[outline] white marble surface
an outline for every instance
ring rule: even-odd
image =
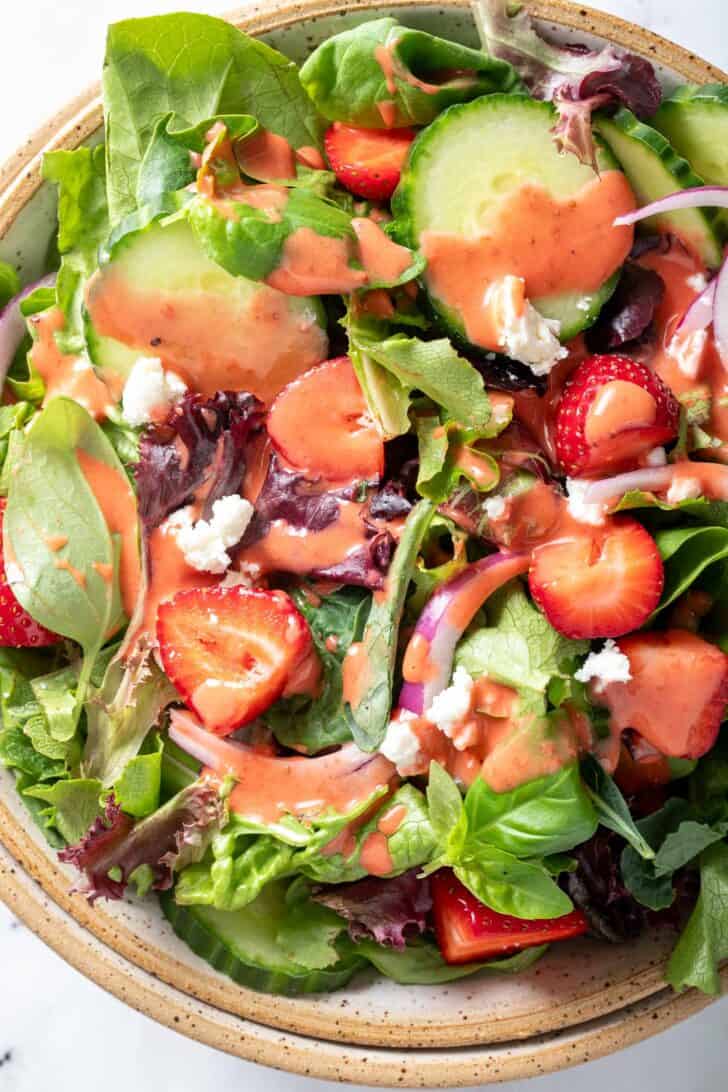
[[[127,1008],[67,966],[0,906],[0,1092],[98,1092],[153,1092],[174,1087],[175,1092],[205,1092],[209,1089],[251,1089],[257,1092],[333,1092],[337,1085],[279,1074],[233,1059],[175,1034]],[[225,6],[223,0],[0,0],[3,18],[0,47],[0,162],[40,122],[96,76],[101,62],[105,24],[117,18],[181,9],[214,12]],[[725,1033],[728,999],[671,1031],[613,1057],[562,1074],[501,1086],[505,1092],[573,1092],[587,1084],[591,1092],[612,1092],[616,1088],[646,1092],[716,1092],[725,1087]],[[728,69],[728,1],[720,0],[591,0],[592,5],[642,23]]]

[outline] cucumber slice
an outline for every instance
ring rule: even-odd
[[[266,392],[255,389],[255,382],[281,387],[304,370],[326,358],[328,345],[323,307],[317,298],[288,296],[262,283],[231,275],[206,255],[189,225],[182,220],[163,225],[157,223],[125,237],[89,282],[86,298],[85,328],[89,355],[100,372],[126,378],[139,356],[161,354],[169,368],[177,367],[194,388],[210,394],[210,389],[248,389],[267,400]]]
[[[705,181],[694,173],[689,163],[679,155],[660,132],[640,121],[626,108],[621,108],[612,118],[600,117],[595,121],[595,128],[607,143],[625,171],[639,203],[644,205],[679,190],[702,186]],[[722,250],[715,228],[715,213],[707,209],[689,209],[666,214],[643,221],[643,228],[673,232],[690,244],[707,266],[718,267],[722,260]]]
[[[672,96],[664,102],[651,122],[667,138],[679,154],[689,161],[696,173],[709,184],[728,185],[728,87],[720,84],[710,84],[705,86],[687,85],[676,90]],[[724,241],[728,236],[728,211],[722,210],[716,215],[716,226]]]
[[[472,238],[487,228],[495,207],[504,196],[530,182],[546,189],[555,197],[566,199],[594,179],[594,172],[572,155],[559,155],[551,131],[556,120],[553,106],[518,94],[493,94],[446,110],[417,137],[393,200],[397,237],[414,249],[424,231],[440,231]],[[618,271],[594,294],[567,293],[531,301],[544,316],[560,320],[562,340],[568,340],[593,323],[617,283]],[[433,294],[425,269],[424,280],[432,306],[452,337],[459,341],[466,341],[462,317]],[[597,150],[599,168],[606,170],[618,167],[610,152],[600,144]]]
[[[174,931],[196,954],[239,984],[261,992],[291,996],[321,992],[331,992],[345,986],[356,972],[366,966],[366,962],[352,955],[325,969],[311,970],[292,962],[277,944],[276,937],[281,920],[285,894],[285,884],[272,883],[249,905],[238,911],[221,911],[205,906],[179,906],[175,901],[173,892],[163,893],[160,898],[163,911]]]

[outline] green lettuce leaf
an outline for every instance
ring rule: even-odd
[[[198,14],[180,13],[124,21],[109,27],[104,72],[104,92],[107,145],[107,189],[112,226],[138,207],[138,181],[142,163],[160,120],[174,115],[174,129],[189,128],[218,115],[253,114],[260,124],[285,138],[295,147],[320,144],[321,126],[315,107],[302,88],[295,64],[267,45],[245,35],[225,21]]]
[[[305,748],[305,753],[312,755],[330,746],[351,740],[351,729],[344,709],[343,698],[342,663],[350,645],[361,638],[371,604],[371,595],[357,588],[343,588],[328,596],[324,596],[315,607],[304,591],[293,591],[292,595],[297,606],[309,623],[315,647],[322,665],[323,679],[320,695],[313,699],[301,696],[279,701],[266,713],[266,720],[283,746]],[[335,648],[331,648],[326,640],[331,637],[335,638]]]
[[[456,421],[442,421],[442,414],[417,414],[415,425],[418,438],[419,468],[416,486],[420,495],[440,504],[450,497],[457,484],[464,478],[479,492],[489,492],[498,485],[500,477],[498,461],[491,455],[478,450],[476,445],[478,440],[490,437],[507,426],[509,420],[496,421],[493,414],[485,429],[462,429]]]
[[[383,975],[402,985],[438,985],[457,980],[481,972],[489,974],[517,974],[523,972],[539,960],[547,949],[547,945],[530,948],[509,957],[488,962],[459,965],[446,964],[436,944],[425,940],[411,942],[402,950],[378,944],[372,940],[362,940],[356,944],[355,950],[376,968]]]
[[[651,846],[640,832],[639,828],[632,816],[621,792],[611,776],[605,772],[602,766],[592,755],[587,755],[582,762],[581,769],[584,786],[596,809],[600,824],[617,833],[627,841],[637,855],[648,860],[654,859],[655,853]]]
[[[43,813],[47,826],[56,829],[67,844],[74,844],[82,838],[102,811],[100,799],[102,789],[100,783],[94,779],[57,780],[53,785],[36,785],[25,790],[25,794],[45,802],[50,805]]]
[[[489,597],[486,609],[488,626],[473,631],[459,643],[455,656],[455,665],[464,667],[475,679],[485,675],[525,693],[544,693],[552,679],[566,674],[563,665],[573,657],[588,653],[589,642],[571,640],[558,633],[528,598],[520,581],[515,580]]]
[[[343,919],[331,909],[310,899],[311,886],[305,878],[299,877],[289,885],[285,897],[284,912],[279,922],[276,941],[288,958],[311,970],[321,969],[334,965],[342,957],[335,943],[347,927]]]
[[[366,128],[383,128],[387,125],[403,126],[428,124],[446,106],[497,91],[507,91],[519,86],[520,80],[509,63],[493,59],[486,53],[400,25],[393,17],[369,21],[329,38],[315,50],[301,68],[301,81],[318,109],[327,119],[343,121]],[[394,67],[394,91],[388,84],[387,75],[379,60],[389,54]]]
[[[708,994],[719,994],[721,987],[719,971],[720,963],[728,957],[728,845],[722,843],[712,846],[703,853],[700,863],[700,894],[694,910],[669,962],[665,978],[677,990],[694,987]]]
[[[674,892],[671,873],[657,872],[656,861],[663,843],[672,834],[676,833],[691,814],[690,806],[685,800],[676,797],[668,800],[664,806],[656,812],[638,821],[636,825],[639,832],[653,851],[653,858],[649,859],[639,855],[631,845],[627,845],[622,853],[620,865],[625,886],[640,903],[655,911],[669,907],[674,902]]]
[[[161,737],[157,736],[152,740],[150,748],[146,752],[135,756],[129,760],[113,787],[114,796],[124,812],[138,818],[142,818],[156,811],[160,803],[162,761],[164,745]]]
[[[385,735],[391,710],[395,663],[398,643],[398,632],[408,588],[411,580],[420,546],[434,513],[434,507],[428,500],[422,500],[409,514],[389,570],[385,593],[373,602],[361,642],[361,659],[367,666],[366,678],[367,684],[354,706],[348,706],[352,736],[360,749],[370,752],[378,749]]]
[[[20,292],[21,286],[20,279],[16,271],[11,265],[4,261],[0,260],[0,310],[15,296]]]
[[[725,561],[728,556],[728,528],[717,526],[700,525],[660,530],[654,535],[665,566],[665,584],[658,611],[662,610],[682,595],[711,565]]]

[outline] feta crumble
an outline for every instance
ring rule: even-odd
[[[401,710],[396,718],[391,720],[379,749],[381,754],[394,764],[400,774],[405,774],[420,763],[422,756],[419,739],[410,726],[410,722],[417,719],[415,714],[406,710]]]
[[[604,502],[585,502],[584,497],[585,491],[592,483],[586,479],[566,478],[567,500],[567,508],[572,518],[578,522],[594,526],[602,525],[605,521],[607,506]]]
[[[485,512],[488,520],[497,520],[504,515],[506,508],[506,501],[501,495],[485,499],[483,506]]]
[[[618,682],[626,683],[632,679],[629,659],[619,648],[612,638],[606,640],[600,652],[590,652],[581,668],[575,673],[574,678],[578,681],[586,684],[591,680],[595,680],[594,689],[597,693],[601,693],[608,684]]]
[[[708,280],[704,274],[700,273],[696,273],[686,278],[686,285],[698,293],[702,293],[707,288]]]
[[[239,542],[246,530],[254,511],[252,504],[235,493],[214,501],[210,520],[200,519],[193,523],[191,507],[180,509],[169,517],[164,526],[165,533],[172,533],[188,564],[196,570],[223,574],[229,567],[231,560],[227,550]]]
[[[483,302],[485,307],[492,307],[501,318],[502,324],[499,343],[509,357],[526,364],[536,376],[547,375],[557,362],[568,355],[568,350],[560,344],[558,337],[560,326],[559,321],[544,318],[528,300],[523,299],[524,279],[510,275],[488,285]],[[517,306],[522,299],[522,307]]]
[[[425,715],[430,722],[436,725],[441,732],[451,739],[463,720],[467,717],[471,710],[473,687],[473,681],[469,673],[462,666],[458,666],[455,671],[450,685],[435,696],[431,705]]]
[[[677,504],[685,500],[694,499],[700,497],[702,493],[701,485],[699,480],[695,478],[682,477],[676,479],[672,482],[666,495],[666,499],[669,504]]]
[[[667,456],[664,447],[657,447],[648,452],[645,458],[645,464],[650,467],[655,467],[662,466],[667,464]]]
[[[671,339],[667,347],[667,354],[675,360],[681,372],[688,378],[693,380],[697,378],[700,370],[708,335],[708,331],[704,329],[688,334],[675,334]]]
[[[164,370],[160,359],[155,357],[139,357],[135,363],[125,384],[122,397],[122,415],[129,424],[136,427],[150,423],[154,409],[165,409],[181,400],[187,390],[186,383],[174,372]]]

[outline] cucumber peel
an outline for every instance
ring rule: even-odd
[[[662,133],[640,121],[627,108],[621,108],[613,117],[599,116],[595,122],[596,129],[609,146],[621,165],[634,191],[639,205],[645,205],[678,190],[704,186],[703,178],[694,173],[690,163],[679,155]],[[715,227],[715,214],[713,210],[699,208],[682,210],[647,219],[642,224],[647,229],[672,232],[690,244],[708,267],[719,267],[722,261],[722,249]]]

